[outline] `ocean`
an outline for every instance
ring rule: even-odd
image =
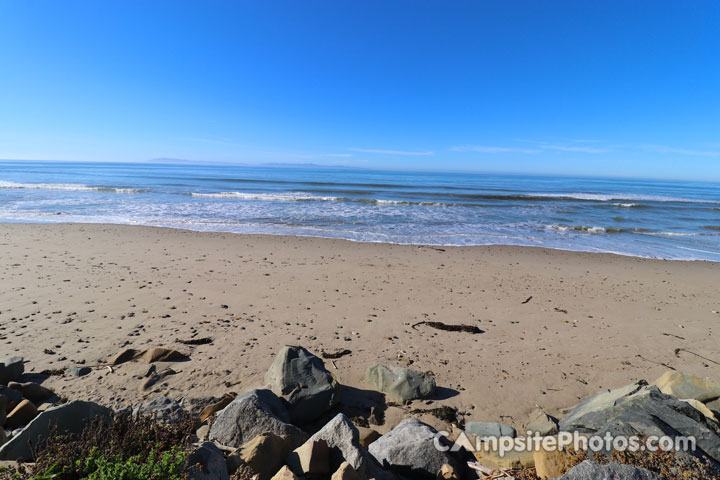
[[[652,258],[720,261],[720,184],[700,182],[546,176],[388,171],[306,166],[252,166],[59,162],[0,162],[0,222],[103,223],[159,226],[205,231],[313,236],[371,242],[443,245],[518,245],[593,252],[604,252]]]

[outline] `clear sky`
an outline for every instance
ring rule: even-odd
[[[252,163],[308,163],[372,167],[720,179],[720,1],[577,1],[373,1],[367,0],[289,1],[54,1],[0,0],[0,158],[123,161],[175,158],[196,161]]]

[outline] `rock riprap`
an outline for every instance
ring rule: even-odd
[[[338,403],[340,396],[340,386],[330,372],[326,369],[322,360],[302,347],[290,346],[285,346],[276,356],[265,376],[265,381],[273,392],[286,400],[289,405],[290,418],[293,423],[304,424],[314,421],[327,412]]]

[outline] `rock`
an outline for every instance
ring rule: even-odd
[[[600,402],[593,397],[582,402],[560,421],[560,429],[564,431],[577,431],[581,433],[594,433],[600,436],[608,434],[614,437],[621,436],[645,435],[649,436],[694,437],[697,445],[696,454],[707,455],[716,461],[720,461],[720,425],[708,418],[689,404],[669,395],[664,394],[655,386],[634,384],[614,391],[602,392],[603,397]],[[608,402],[608,398],[613,398],[612,403]]]
[[[305,475],[325,475],[330,473],[329,464],[329,450],[327,442],[322,439],[308,441],[293,451],[286,457],[285,462],[295,474],[302,476]]]
[[[460,478],[455,470],[451,465],[447,464],[443,464],[436,476],[438,479],[447,480],[459,480]]]
[[[8,400],[7,408],[10,409],[14,408],[19,403],[23,400],[22,393],[18,391],[7,386],[0,386],[0,395],[6,396]]]
[[[36,417],[21,431],[0,448],[0,460],[32,460],[33,450],[37,451],[47,440],[53,427],[58,434],[79,434],[84,428],[88,420],[99,417],[109,420],[112,415],[112,410],[91,402],[76,400],[47,410],[41,413]]]
[[[343,462],[339,468],[335,472],[331,477],[331,480],[363,480],[357,472],[353,468],[349,463]]]
[[[5,431],[1,428],[5,425],[9,402],[8,397],[0,393],[0,431]]]
[[[662,480],[657,475],[645,469],[628,465],[613,462],[606,465],[600,465],[590,460],[586,460],[572,468],[569,472],[562,476],[559,480],[597,480],[602,479],[625,480]]]
[[[652,384],[658,387],[661,392],[680,398],[685,398],[694,399],[703,402],[720,397],[720,382],[677,371],[668,371],[659,378]]]
[[[212,415],[220,411],[226,407],[230,403],[235,399],[235,395],[226,394],[218,401],[207,406],[201,411],[200,416],[200,421],[203,422],[207,421]]]
[[[641,381],[616,389],[602,391],[583,401],[575,407],[559,421],[559,430],[564,431],[578,431],[582,433],[592,433],[600,429],[629,405],[623,406],[625,402],[633,397],[647,386],[647,382]]]
[[[265,376],[265,382],[269,384],[272,391],[283,398],[288,402],[291,421],[295,423],[303,424],[311,422],[317,419],[339,402],[340,386],[329,371],[325,368],[322,360],[302,347],[290,346],[285,346],[276,356]]]
[[[533,452],[533,458],[537,476],[542,479],[553,479],[562,475],[568,471],[576,462],[575,458],[566,452],[558,449],[548,450],[541,448]]]
[[[116,366],[126,362],[134,360],[143,353],[139,351],[134,349],[126,349],[113,356],[109,361],[110,365]]]
[[[4,445],[8,440],[7,434],[6,434],[4,429],[0,428],[0,446]]]
[[[54,396],[54,392],[47,388],[39,384],[30,382],[26,383],[10,382],[9,381],[8,386],[13,389],[21,393],[24,398],[34,403],[40,403]]]
[[[368,449],[370,453],[381,465],[397,474],[413,478],[421,478],[434,479],[436,474],[444,464],[448,464],[460,473],[465,471],[461,455],[456,452],[442,452],[435,447],[436,430],[414,418],[408,418],[401,422],[389,432],[370,444]],[[442,443],[449,447],[451,445],[445,438],[441,437]]]
[[[224,456],[218,447],[213,442],[203,442],[200,446],[196,447],[187,457],[187,464],[190,470],[186,478],[192,480],[229,480],[229,477]]]
[[[371,443],[381,437],[380,433],[373,429],[364,427],[356,427],[359,432],[359,441],[361,445],[367,448]]]
[[[184,397],[180,399],[178,403],[185,412],[196,418],[200,417],[202,411],[210,405],[217,403],[220,399],[213,396],[206,396],[202,397]]]
[[[0,359],[0,384],[6,385],[10,382],[19,380],[24,372],[24,368],[23,357],[17,356],[12,356]]]
[[[165,396],[160,396],[133,408],[133,415],[153,416],[162,421],[168,423],[173,423],[179,420],[184,413],[182,408],[176,401]]]
[[[7,414],[6,423],[6,427],[11,429],[26,425],[38,414],[37,409],[33,403],[28,400],[22,400],[11,412]]]
[[[547,436],[557,434],[558,430],[557,419],[547,414],[538,408],[531,413],[529,419],[526,429],[528,431],[541,436]]]
[[[77,377],[81,377],[89,374],[93,370],[89,367],[68,367],[64,372],[65,374],[70,375]]]
[[[393,367],[392,370],[385,366],[378,364],[369,368],[366,374],[366,379],[367,383],[386,395],[395,402],[404,403],[411,400],[426,398],[430,396],[434,393],[436,386],[435,379],[430,375],[417,371],[401,367]]]
[[[291,437],[301,443],[307,438],[307,434],[289,423],[289,414],[283,402],[272,391],[265,389],[256,389],[239,396],[227,405],[223,410],[219,412],[211,428],[209,438],[222,444],[233,447],[239,447],[256,436],[268,432]]]
[[[709,409],[714,412],[720,412],[720,398],[709,402],[705,402],[705,406]],[[720,416],[717,416],[718,420],[720,420]],[[0,393],[2,393],[1,390]]]
[[[359,432],[344,414],[338,414],[320,430],[311,437],[306,443],[322,439],[326,441],[329,447],[330,471],[336,471],[343,462],[347,461],[363,478],[374,478],[379,479],[389,478],[387,473],[382,471],[368,452],[359,442]]]
[[[196,437],[201,441],[205,441],[208,439],[210,427],[210,426],[206,424],[201,426],[197,429],[195,433]]]
[[[681,401],[685,402],[689,404],[701,413],[707,418],[716,422],[718,421],[715,415],[706,405],[699,401],[694,399],[682,399]]]
[[[271,480],[301,480],[300,477],[296,476],[287,466],[283,466],[272,478]]]
[[[299,446],[296,439],[283,435],[277,435],[273,433],[267,433],[257,436],[228,456],[227,461],[228,472],[233,473],[242,463],[248,466],[258,475],[260,480],[269,480],[283,465],[284,458]]]
[[[482,464],[495,469],[502,468],[508,469],[531,468],[534,466],[534,453],[531,451],[518,451],[514,450],[508,451],[504,451],[502,456],[498,450],[490,448],[488,451],[482,449],[473,453],[476,459]],[[488,446],[493,447],[492,443]]]
[[[516,437],[516,430],[512,427],[501,423],[493,422],[476,422],[472,421],[465,424],[465,432],[474,436],[482,438],[484,437],[489,438],[509,437],[514,438]]]

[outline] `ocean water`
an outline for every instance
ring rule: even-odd
[[[455,173],[402,172],[313,167],[82,163],[1,161],[0,166],[0,222],[83,222],[162,226],[207,231],[300,235],[403,244],[470,245],[500,244],[534,246],[658,258],[720,261],[720,183]]]

